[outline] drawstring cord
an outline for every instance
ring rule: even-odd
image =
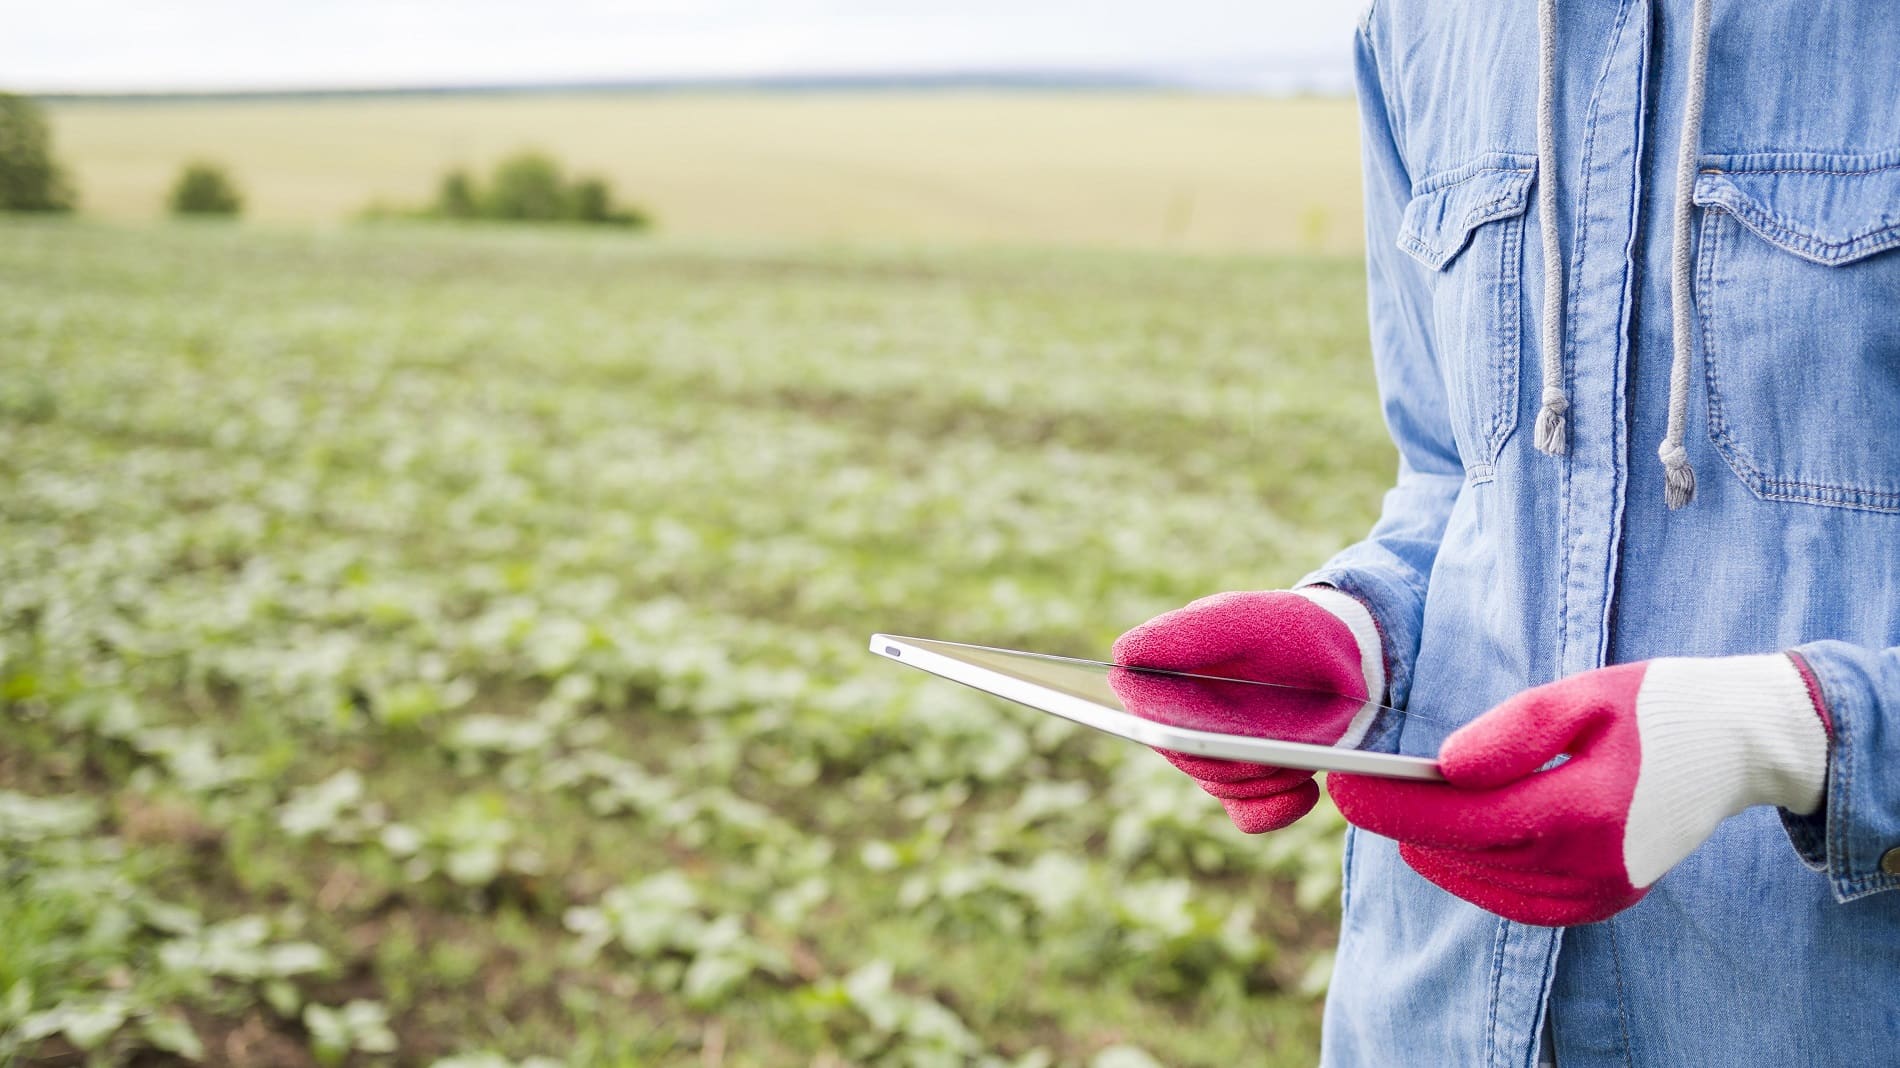
[[[1539,15],[1539,84],[1537,146],[1541,238],[1545,289],[1541,330],[1542,386],[1541,407],[1535,424],[1535,448],[1552,455],[1563,455],[1567,450],[1566,415],[1569,405],[1563,377],[1564,275],[1559,244],[1557,212],[1556,120],[1555,109],[1557,0],[1541,0]]]
[[[1690,76],[1679,147],[1675,192],[1672,264],[1673,359],[1671,369],[1667,431],[1657,451],[1665,469],[1665,502],[1670,509],[1679,509],[1693,500],[1696,485],[1685,447],[1690,378],[1694,352],[1691,241],[1693,200],[1706,89],[1712,0],[1695,0],[1691,43]]]
[[[1671,300],[1672,306],[1672,353],[1667,430],[1657,452],[1665,470],[1665,502],[1672,511],[1689,503],[1695,494],[1695,477],[1685,447],[1690,378],[1694,354],[1692,290],[1692,247],[1693,195],[1706,93],[1712,0],[1694,0],[1690,62],[1690,78],[1680,140],[1673,211]],[[1539,93],[1537,148],[1541,236],[1545,289],[1542,323],[1542,391],[1534,438],[1535,448],[1554,456],[1566,453],[1566,416],[1569,404],[1564,382],[1563,349],[1564,278],[1557,224],[1556,112],[1555,108],[1557,0],[1541,0],[1539,15]]]

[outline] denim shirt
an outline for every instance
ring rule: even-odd
[[[1398,749],[1432,755],[1450,731],[1521,689],[1614,662],[1799,649],[1817,676],[1834,724],[1825,807],[1807,818],[1758,807],[1730,820],[1634,907],[1600,924],[1559,930],[1510,923],[1450,896],[1411,872],[1388,839],[1350,832],[1338,963],[1327,1007],[1324,1061],[1341,1065],[1534,1065],[1548,1006],[1560,1066],[1900,1064],[1900,893],[1900,809],[1900,58],[1900,14],[1874,0],[1721,0],[1714,7],[1692,226],[1694,355],[1686,446],[1699,483],[1692,503],[1670,511],[1656,449],[1665,432],[1671,356],[1670,249],[1677,149],[1689,70],[1691,0],[1573,0],[1559,5],[1555,204],[1566,281],[1564,375],[1570,401],[1568,455],[1534,449],[1543,286],[1537,153],[1538,9],[1526,0],[1379,0],[1359,26],[1356,64],[1363,121],[1372,353],[1401,469],[1373,532],[1306,579],[1353,592],[1370,606],[1386,637],[1392,700],[1410,713]]]

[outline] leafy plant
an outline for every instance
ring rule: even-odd
[[[1340,821],[1328,808],[1261,839],[1233,833],[1214,802],[1152,755],[881,664],[861,650],[865,624],[1090,655],[1126,624],[1210,590],[1285,583],[1365,523],[1391,470],[1359,359],[1357,271],[1348,263],[939,250],[760,250],[469,229],[308,235],[215,228],[56,228],[0,222],[0,351],[0,758],[0,1059],[70,1053],[75,1029],[99,1065],[151,1061],[199,1036],[211,1058],[235,1040],[275,1063],[322,1056],[425,1061],[443,1051],[612,1065],[686,1061],[1082,1065],[1119,1044],[1172,1064],[1311,1063],[1339,893]],[[416,1047],[378,1055],[373,1016],[365,1001]]]
[[[839,980],[817,983],[805,993],[802,1003],[807,1013],[822,1021],[838,1037],[845,1052],[858,1063],[893,1062],[925,1067],[965,1065],[977,1060],[983,1046],[957,1015],[932,999],[907,994],[893,987],[893,966],[882,960],[868,963]]]
[[[610,943],[637,960],[648,962],[651,979],[663,989],[677,989],[690,1004],[705,1007],[722,1003],[754,975],[784,975],[789,967],[782,954],[749,935],[744,918],[731,914],[707,916],[693,887],[677,872],[664,872],[640,883],[609,890],[597,906],[569,908],[563,921],[577,936],[576,953],[582,959],[591,959]]]
[[[243,199],[235,183],[221,165],[206,161],[195,161],[184,166],[167,197],[172,214],[184,216],[236,216],[242,211]]]
[[[313,1003],[304,1007],[302,1018],[312,1037],[313,1050],[321,1063],[328,1065],[340,1064],[352,1052],[379,1054],[393,1053],[398,1049],[397,1037],[390,1028],[387,1008],[378,1002],[358,999],[335,1008]]]

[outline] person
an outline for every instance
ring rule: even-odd
[[[1331,774],[1326,787],[1349,823],[1337,965],[1326,1007],[1322,1060],[1335,1065],[1767,1065],[1900,1063],[1900,810],[1900,61],[1900,21],[1885,4],[1623,0],[1375,0],[1355,36],[1365,178],[1372,355],[1399,471],[1372,532],[1289,590],[1219,594],[1141,625],[1116,643],[1120,663],[1280,681],[1323,680],[1374,710],[1382,700],[1405,710],[1392,750],[1438,756],[1447,782],[1418,783]],[[1308,774],[1177,757],[1247,832],[1285,827],[1319,799]],[[1330,717],[1341,736],[1360,717]]]

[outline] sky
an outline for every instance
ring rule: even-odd
[[[1346,70],[1351,28],[1364,0],[595,0],[139,0],[0,0],[0,89],[57,92],[407,87],[525,83],[740,78],[811,75],[1050,70],[1161,74],[1217,84],[1247,82],[1264,69],[1291,63],[1329,72]]]

